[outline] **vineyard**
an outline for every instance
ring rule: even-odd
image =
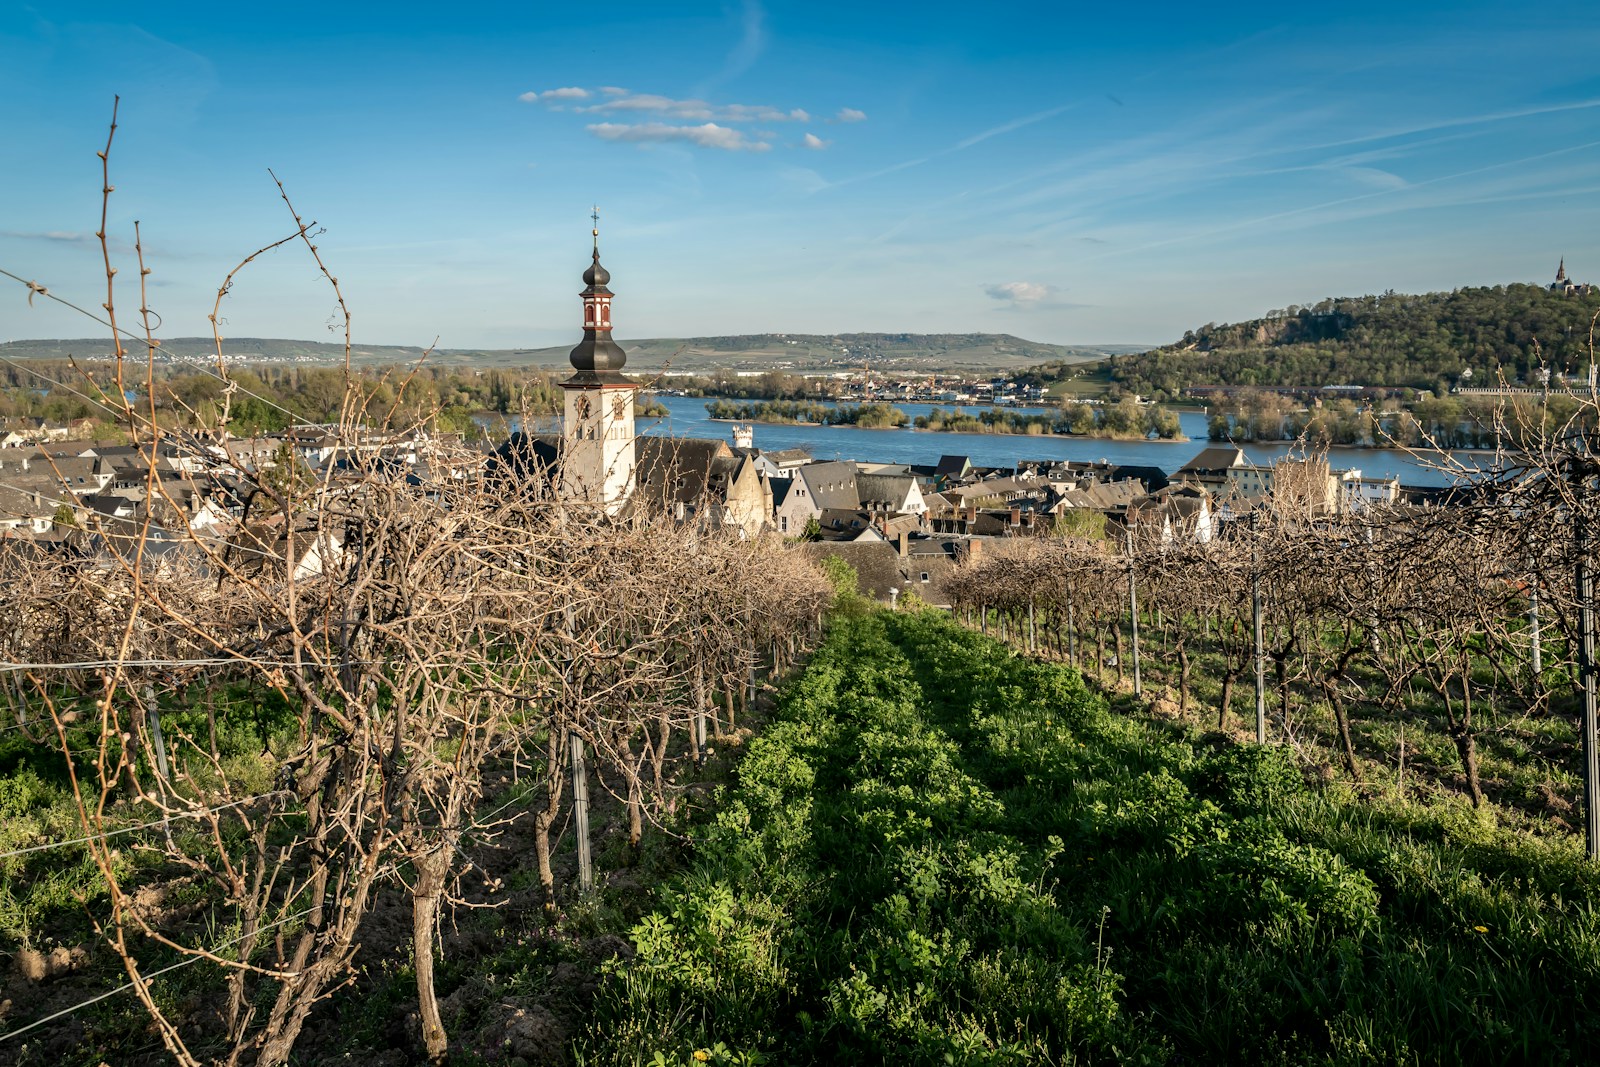
[[[9,701],[0,744],[0,936],[13,962],[0,1009],[0,1060],[21,1063],[285,1064],[388,1052],[374,1063],[577,1063],[1584,1062],[1584,996],[1600,976],[1600,867],[1585,855],[1584,722],[1592,701],[1592,466],[1585,434],[1563,433],[1446,506],[1329,512],[1285,481],[1269,503],[1204,543],[1136,522],[1119,537],[1020,537],[971,555],[948,582],[953,610],[880,611],[857,598],[851,573],[820,574],[795,553],[638,509],[619,516],[561,505],[494,464],[469,478],[440,450],[429,477],[271,467],[251,476],[248,538],[158,538],[155,514],[86,558],[0,545],[0,638]]]
[[[1584,823],[1582,730],[1594,724],[1593,548],[1587,533],[1594,500],[1571,482],[1541,477],[1498,491],[1484,482],[1447,508],[1379,507],[1315,516],[1288,491],[1206,544],[1169,537],[1161,527],[1129,529],[1120,544],[1071,538],[1020,542],[1011,551],[969,564],[950,585],[956,611],[967,622],[1140,691],[1148,681],[1165,712],[1176,718],[1289,746],[1304,763],[1361,791],[1382,788],[1465,795],[1477,807],[1489,800],[1526,813],[1540,832],[1578,830]]]
[[[109,329],[111,381],[27,373],[83,400],[140,454],[138,504],[115,516],[64,507],[61,537],[0,539],[0,949],[11,962],[0,997],[0,1063],[277,1066],[359,1056],[375,1063],[564,1057],[565,1030],[583,1009],[592,966],[628,947],[597,919],[597,898],[615,882],[624,899],[677,860],[691,812],[703,808],[716,747],[737,746],[761,678],[781,676],[819,634],[832,586],[804,560],[702,513],[685,523],[647,489],[610,511],[563,494],[560,479],[510,449],[491,457],[449,434],[450,383],[416,366],[365,376],[354,370],[349,305],[314,241],[319,234],[278,187],[294,228],[241,260],[217,288],[211,319],[215,367],[193,364],[192,393],[157,381],[162,349],[138,223],[134,227],[138,335],[119,325],[113,242],[107,235],[116,108],[100,160],[104,316],[66,304]],[[314,462],[285,443],[269,458],[225,432],[235,419],[296,425],[308,410],[251,374],[232,374],[224,350],[222,309],[250,264],[285,245],[300,245],[327,286],[343,326],[343,371],[287,376],[326,425],[307,427],[329,450]],[[527,995],[526,971],[564,950],[589,962],[557,983],[559,1004]],[[222,529],[194,521],[188,475],[214,489],[228,519]],[[665,462],[655,489],[695,473]],[[523,389],[522,422],[532,419],[537,390]],[[29,300],[62,298],[28,281]],[[510,382],[490,377],[508,407]]]
[[[219,286],[211,319],[217,366],[158,389],[159,317],[149,308],[142,238],[134,231],[143,369],[123,346],[107,227],[108,135],[100,220],[113,381],[43,379],[79,398],[144,456],[140,506],[45,538],[0,540],[0,941],[0,1062],[33,1065],[519,1064],[1098,1063],[1583,1063],[1600,1032],[1585,1011],[1600,978],[1600,752],[1596,737],[1595,530],[1600,529],[1599,398],[1576,396],[1564,421],[1499,412],[1492,439],[1517,444],[1432,507],[1336,507],[1286,464],[1268,499],[1205,539],[1131,516],[1113,539],[1058,534],[968,545],[942,614],[907,591],[894,612],[863,603],[846,568],[820,571],[772,535],[740,537],[707,500],[671,496],[695,471],[662,469],[609,509],[576,503],[535,449],[484,454],[439,431],[474,403],[466,380],[411,371],[357,375],[345,297],[285,192],[294,232],[244,258]],[[343,317],[345,370],[287,378],[293,396],[229,370],[219,326],[236,278],[254,259],[294,242],[309,254]],[[315,467],[286,446],[269,458],[241,455],[226,426],[293,423],[314,410],[330,450]],[[205,473],[230,517],[221,533],[192,525],[176,474]],[[503,412],[517,391],[498,376],[485,384]],[[385,451],[403,430],[415,452]]]
[[[831,587],[797,556],[646,513],[616,519],[515,490],[491,473],[461,479],[442,463],[438,479],[262,477],[255,539],[173,545],[144,530],[124,541],[108,536],[101,558],[47,557],[9,541],[0,555],[0,640],[9,700],[0,743],[0,940],[14,964],[0,1014],[0,1062],[287,1064],[339,1040],[337,1018],[316,1009],[377,963],[370,946],[404,957],[414,1032],[399,1043],[441,1060],[451,1045],[436,984],[437,944],[482,913],[516,929],[544,930],[566,905],[641,863],[653,834],[670,843],[709,747],[734,729],[760,668],[782,671],[816,624]]]
[[[633,929],[639,956],[606,985],[581,1063],[837,1063],[1289,1062],[1580,1063],[1596,1034],[1585,1004],[1600,975],[1600,875],[1568,838],[1543,839],[1508,829],[1448,796],[1414,802],[1309,784],[1292,747],[1248,745],[1106,701],[1064,663],[1039,661],[929,611],[842,618],[750,751],[691,868],[664,889],[661,906]]]

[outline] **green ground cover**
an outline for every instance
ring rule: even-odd
[[[935,613],[841,617],[806,671],[783,691],[771,725],[754,741],[687,871],[664,885],[659,906],[633,927],[637,958],[611,968],[580,1063],[1060,1063],[1064,1062],[1581,1063],[1600,1028],[1583,1010],[1600,981],[1600,875],[1570,839],[1541,839],[1502,828],[1458,798],[1357,800],[1342,786],[1311,788],[1282,749],[1249,746],[1115,709],[1065,665],[1032,661]]]
[[[24,708],[22,719],[0,721],[0,854],[0,907],[0,954],[94,940],[86,904],[100,905],[107,893],[104,877],[84,845],[40,848],[51,842],[78,839],[84,832],[72,787],[72,776],[49,714],[37,703]],[[172,750],[181,754],[181,739],[197,738],[217,753],[221,765],[235,783],[264,792],[271,788],[270,766],[261,757],[268,752],[279,758],[293,745],[293,719],[279,695],[237,686],[166,702],[161,714]],[[100,720],[92,697],[62,689],[53,695],[80,782],[88,780],[99,739]],[[103,815],[105,831],[114,832],[150,822],[151,808],[134,803],[131,795],[113,794]],[[119,876],[127,878],[137,869],[156,877],[163,865],[158,856],[137,847],[138,839],[129,837],[114,859]],[[187,778],[187,787],[202,792],[213,784],[202,766]],[[174,834],[205,836],[204,828],[194,821],[175,822]],[[97,795],[90,789],[85,801],[93,807]],[[152,772],[140,762],[140,772]]]

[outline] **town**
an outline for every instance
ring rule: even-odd
[[[1429,505],[1449,496],[1443,488],[1402,486],[1397,477],[1371,478],[1311,454],[1257,466],[1233,445],[1205,445],[1176,470],[1105,462],[1025,460],[1010,468],[981,466],[956,453],[925,464],[815,459],[803,450],[758,448],[755,425],[734,424],[729,441],[636,434],[634,403],[640,384],[621,372],[627,355],[612,338],[610,273],[600,265],[597,234],[592,266],[584,273],[582,339],[570,356],[574,374],[562,384],[566,412],[559,432],[464,442],[460,435],[309,424],[242,439],[222,433],[154,436],[136,445],[73,439],[90,424],[16,426],[0,438],[0,532],[11,545],[88,559],[138,540],[154,559],[245,552],[288,560],[301,578],[318,573],[343,547],[337,531],[294,543],[295,514],[261,505],[262,487],[307,482],[323,498],[376,477],[427,485],[437,479],[508,481],[526,491],[733,531],[752,541],[775,532],[774,545],[797,545],[813,559],[840,557],[856,569],[867,592],[884,603],[913,590],[925,604],[950,607],[949,578],[956,568],[1011,538],[1129,533],[1161,542],[1209,542],[1268,502],[1315,520],[1405,501]],[[1000,378],[970,386],[991,398],[1038,399],[1037,390]],[[864,387],[862,398],[886,396],[887,384]]]

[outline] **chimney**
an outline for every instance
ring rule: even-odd
[[[1010,507],[1009,524],[1013,527],[1020,525],[1021,517],[1021,509],[1017,506]]]
[[[898,535],[898,551],[899,557],[903,560],[907,558],[908,554],[909,531],[902,529]]]

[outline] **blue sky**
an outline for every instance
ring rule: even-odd
[[[0,0],[0,266],[90,307],[101,304],[99,161],[113,94],[122,94],[110,218],[123,322],[137,306],[132,220],[141,219],[156,313],[164,336],[203,336],[218,284],[244,256],[293,230],[267,168],[282,178],[302,215],[327,229],[317,242],[353,308],[357,342],[503,348],[554,345],[576,337],[591,204],[598,203],[619,337],[832,331],[999,331],[1056,343],[1160,343],[1207,321],[1230,321],[1326,296],[1550,279],[1560,255],[1579,280],[1600,280],[1600,20],[1580,5],[1447,4],[1195,5],[704,3],[393,5],[19,5]],[[334,302],[303,250],[286,247],[246,267],[223,306],[225,335],[328,338]],[[0,339],[92,335],[95,330],[0,278]]]

